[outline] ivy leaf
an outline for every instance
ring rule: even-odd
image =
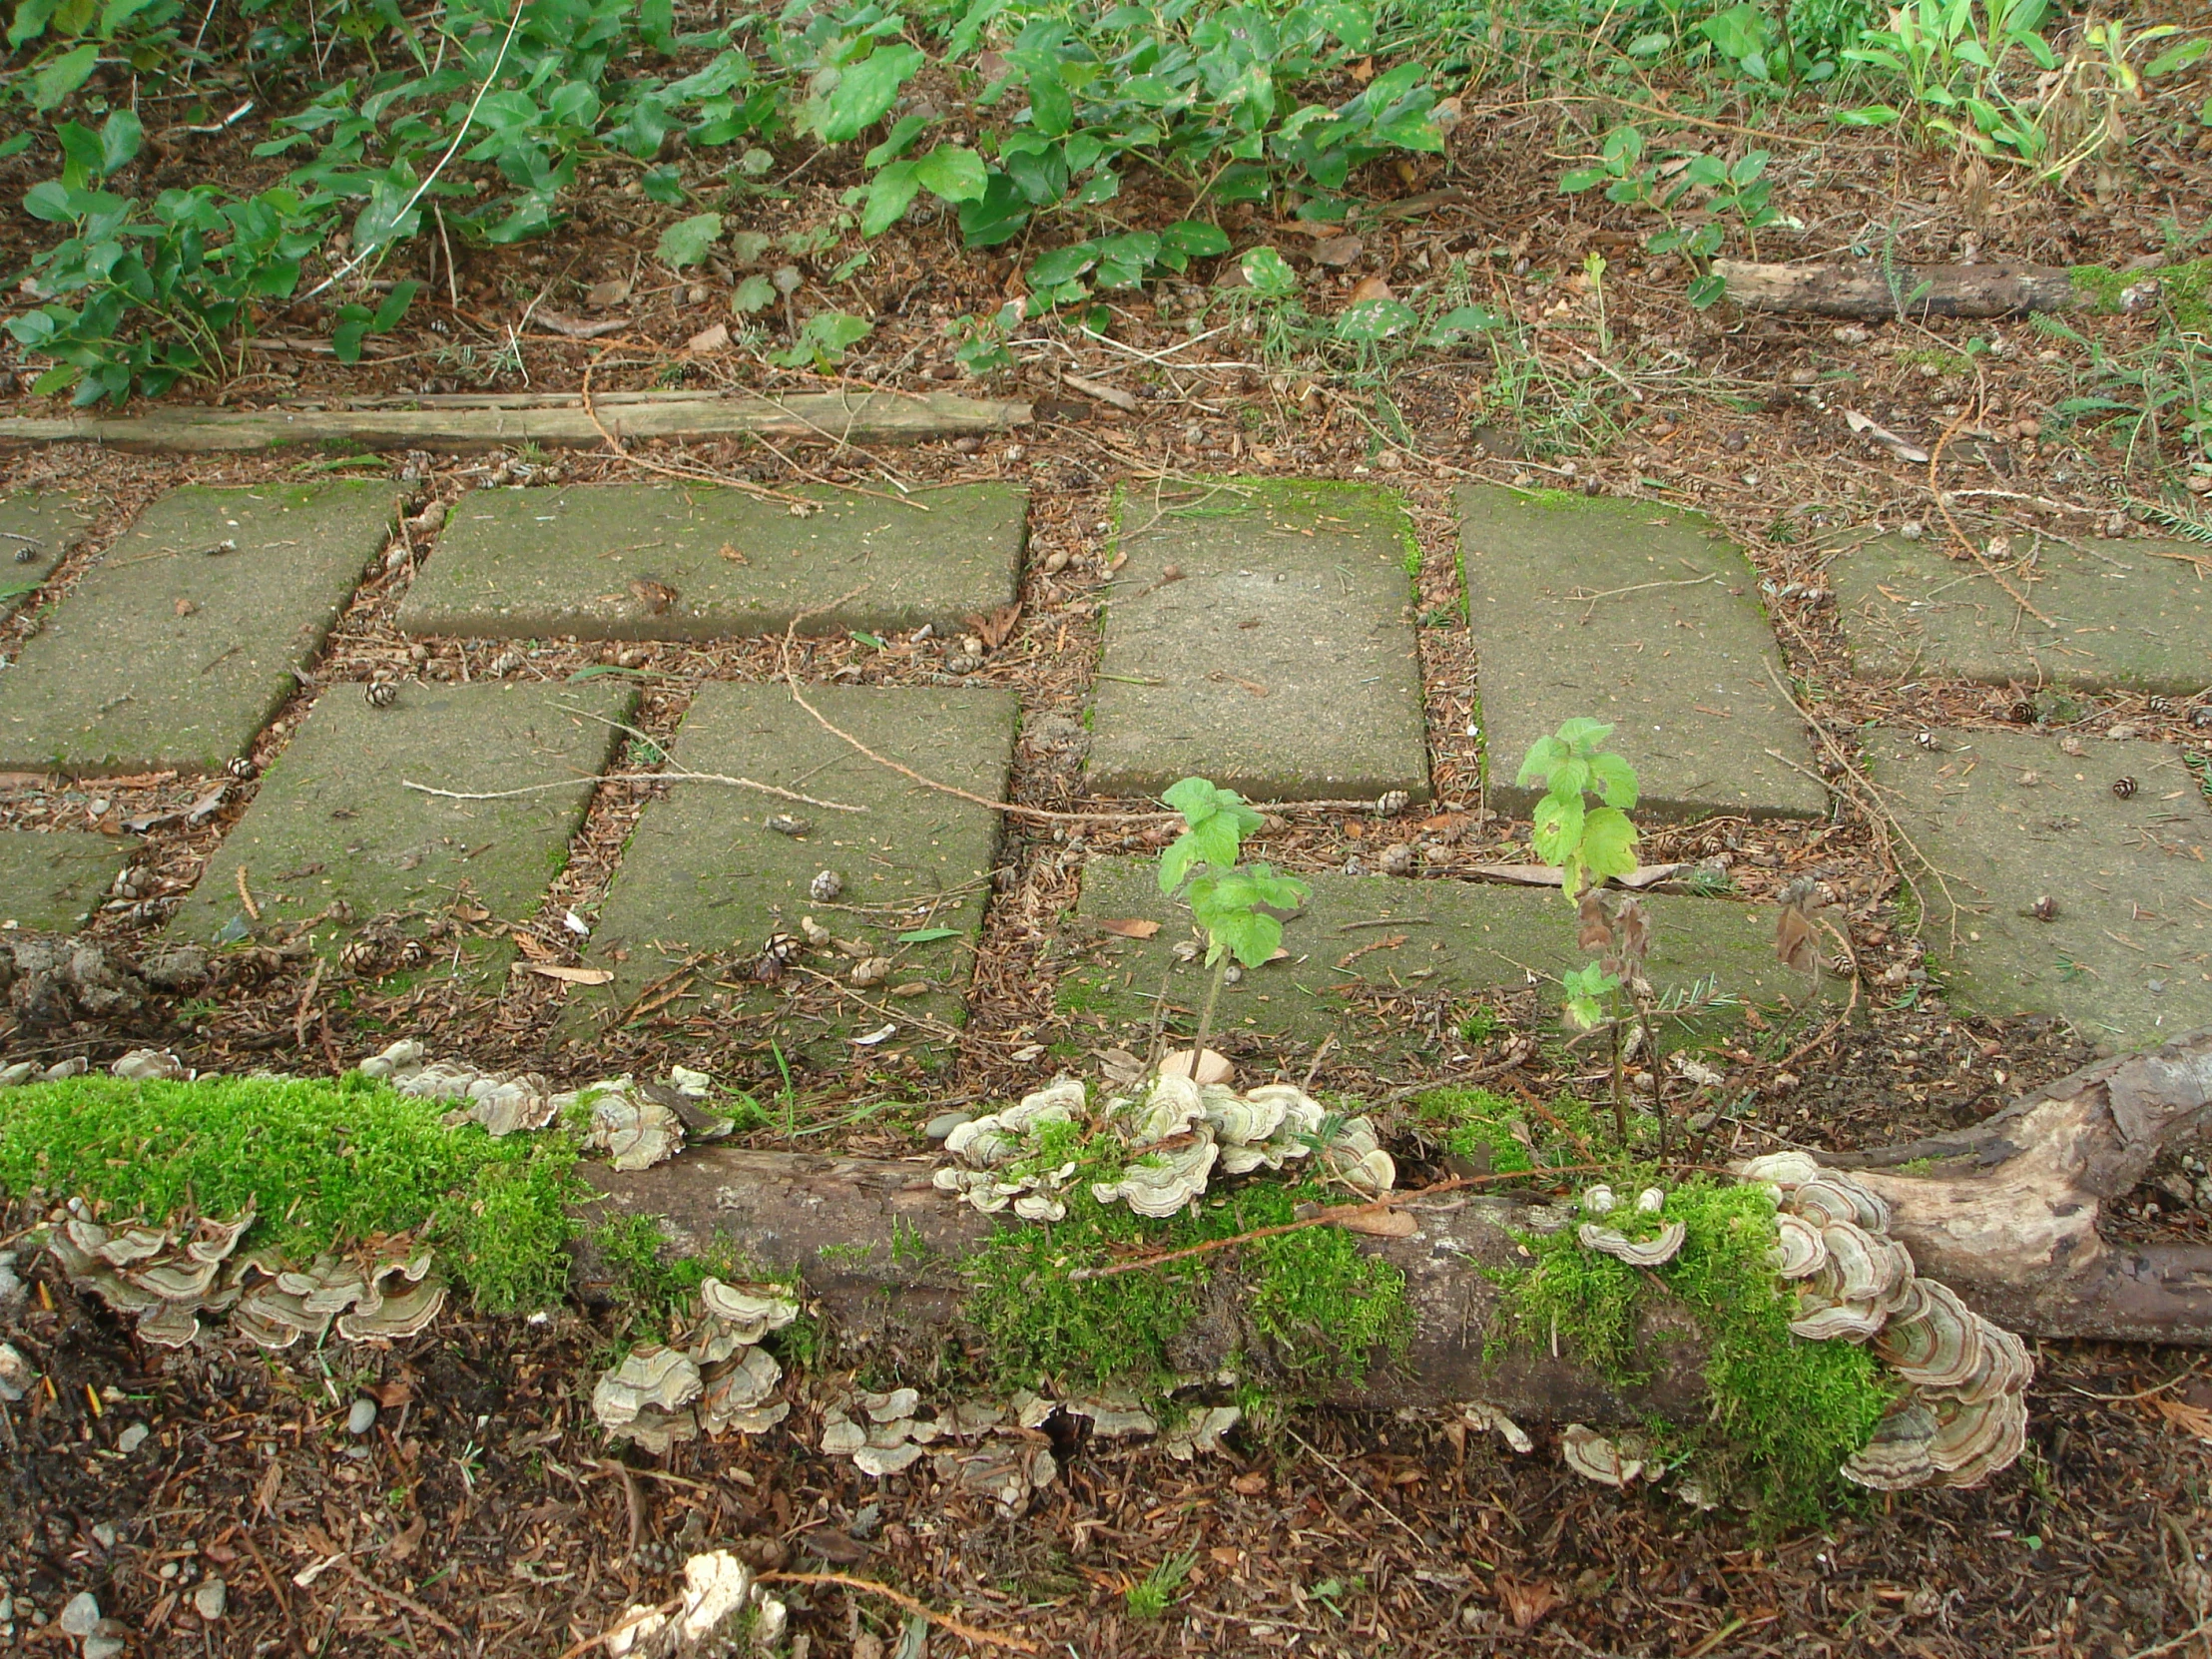
[[[703,262],[723,231],[724,221],[720,213],[708,212],[681,221],[662,232],[656,246],[656,257],[673,271],[680,271]]]

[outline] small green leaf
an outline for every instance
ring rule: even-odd
[[[724,221],[720,213],[708,212],[681,221],[663,232],[656,245],[656,257],[672,270],[680,271],[703,262],[723,231]]]
[[[885,643],[881,638],[870,632],[854,630],[849,632],[849,637],[856,642],[870,647],[878,652],[886,649]]]
[[[1595,789],[1607,806],[1626,810],[1636,806],[1639,792],[1638,778],[1633,768],[1622,756],[1608,752],[1594,756],[1589,764],[1595,783]]]
[[[926,943],[962,936],[962,930],[950,927],[931,927],[912,930],[895,936],[898,943]]]
[[[1586,756],[1609,737],[1614,729],[1611,724],[1584,717],[1576,717],[1562,723],[1556,733],[1559,742],[1572,752]]]
[[[1548,794],[1536,803],[1533,815],[1533,848],[1542,860],[1564,867],[1579,847],[1583,833],[1584,810],[1579,800],[1566,800]]]
[[[777,297],[775,286],[767,276],[756,274],[743,278],[733,291],[730,303],[733,313],[741,316],[755,314],[771,306]]]
[[[1551,772],[1570,752],[1557,736],[1546,735],[1537,739],[1530,747],[1522,762],[1516,781],[1519,787],[1547,782]]]
[[[1296,274],[1276,250],[1263,246],[1248,250],[1241,258],[1240,266],[1247,281],[1254,291],[1266,298],[1284,298],[1296,293],[1300,284]]]
[[[941,200],[950,203],[962,203],[979,200],[983,196],[988,177],[984,163],[972,150],[952,145],[938,145],[915,163],[915,176],[922,187]]]

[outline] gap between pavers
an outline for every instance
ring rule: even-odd
[[[14,614],[49,577],[82,539],[92,520],[86,502],[58,492],[38,492],[0,497],[0,621]]]
[[[410,634],[470,637],[692,640],[782,632],[804,611],[809,635],[957,627],[965,617],[1013,604],[1025,534],[1026,495],[1002,483],[978,483],[918,492],[907,502],[824,489],[805,492],[820,510],[797,517],[788,505],[712,485],[598,484],[475,492],[459,501],[398,611],[399,626]]]
[[[2043,615],[2031,615],[1974,561],[1948,558],[1939,543],[1889,537],[1839,551],[1827,565],[1843,634],[1857,676],[1880,680],[1953,676],[1982,683],[2190,694],[2212,686],[2212,548],[2186,543],[2128,539],[2092,556],[2049,542],[2034,547],[2033,573],[2008,567],[2006,580]],[[2018,551],[2026,553],[2032,538],[2021,537]]]
[[[1414,1005],[1542,986],[1547,1002],[1557,1005],[1557,975],[1586,964],[1591,953],[1576,949],[1576,911],[1555,891],[1450,880],[1312,874],[1309,906],[1284,928],[1286,958],[1245,972],[1238,984],[1224,986],[1215,1019],[1223,1032],[1312,1043],[1333,1032],[1354,1051],[1390,1054],[1421,1046]],[[1195,938],[1187,906],[1159,893],[1154,860],[1108,857],[1086,865],[1071,948],[1083,952],[1062,974],[1058,997],[1062,1013],[1100,1020],[1119,1033],[1149,1024],[1166,974],[1175,1031],[1187,1035],[1196,1019],[1209,973],[1201,955],[1187,963],[1175,957],[1176,944]],[[1808,976],[1785,969],[1773,955],[1775,910],[1716,898],[1645,895],[1652,931],[1649,977],[1663,996],[1711,978],[1722,992],[1763,1007],[1806,998],[1816,989]],[[1100,924],[1125,919],[1161,922],[1159,933],[1143,941],[1118,936]],[[1405,1004],[1378,1021],[1364,1011],[1394,995]],[[1700,1026],[1734,1018],[1726,1010],[1702,1017]]]
[[[1926,752],[1904,733],[1880,732],[1870,748],[1870,773],[1926,861],[1911,866],[1925,906],[1920,929],[1955,1003],[1986,1014],[2046,1013],[2063,1017],[2091,1037],[2131,1048],[2212,1025],[2212,811],[2175,750],[2155,744],[2095,742],[2081,758],[2067,756],[2054,738],[2035,734],[1936,732],[1937,752]],[[2046,895],[2057,907],[2049,922],[2028,913]],[[2123,801],[2111,788],[2119,778],[2135,779],[2135,792]]]
[[[594,789],[636,700],[634,689],[605,682],[571,687],[406,684],[390,709],[371,708],[355,683],[323,690],[170,926],[172,939],[202,944],[242,939],[253,929],[239,892],[240,868],[262,912],[262,929],[294,924],[324,914],[337,899],[352,907],[352,922],[321,921],[312,931],[318,948],[329,954],[357,936],[428,939],[429,965],[501,968],[514,951],[504,927],[531,919],[565,860]],[[403,787],[408,783],[470,794],[529,791],[483,802],[444,799]],[[398,965],[387,947],[379,971]]]
[[[82,831],[0,831],[0,928],[69,933],[81,927],[102,901],[140,843],[135,839]]]
[[[1166,490],[1125,490],[1118,503],[1118,543],[1127,560],[1117,574],[1107,612],[1087,779],[1094,794],[1146,797],[1194,773],[1255,800],[1374,799],[1393,789],[1427,800],[1429,772],[1408,560],[1419,555],[1404,508],[1386,492],[1352,485],[1242,478]]]
[[[1458,492],[1463,570],[1475,648],[1491,802],[1509,812],[1526,812],[1536,797],[1514,782],[1528,746],[1569,718],[1588,717],[1614,724],[1610,745],[1638,770],[1644,812],[1677,819],[1721,815],[1816,818],[1828,811],[1828,793],[1810,773],[1812,758],[1801,718],[1769,675],[1783,666],[1747,558],[1695,513],[1645,503],[1489,486],[1463,486]]]
[[[611,986],[571,991],[572,1032],[627,1018],[642,1000],[658,1004],[642,1016],[672,1022],[704,1016],[754,1033],[764,1054],[770,1041],[816,1060],[849,1057],[844,1034],[894,1024],[899,1031],[873,1048],[884,1057],[913,1050],[929,1065],[950,1063],[948,1028],[960,1023],[1000,830],[998,813],[919,786],[856,753],[800,708],[783,685],[713,683],[701,687],[669,751],[673,764],[689,771],[745,778],[867,810],[863,815],[828,811],[725,785],[677,780],[645,810],[595,923],[589,958],[617,975]],[[1016,698],[996,690],[813,686],[805,694],[826,718],[873,750],[941,783],[990,800],[1004,800],[1018,718]],[[802,954],[780,985],[750,982],[747,973],[775,931],[799,935],[801,917],[810,914],[836,936],[892,959],[893,970],[875,987],[831,993],[813,974],[829,973],[847,985],[855,958],[833,948]],[[842,892],[828,902],[810,896],[810,882],[825,869],[836,872]],[[822,1017],[787,1018],[786,992],[802,986]],[[795,837],[768,829],[771,818],[797,818],[807,830]],[[940,930],[948,935],[901,944],[897,934]]]
[[[303,486],[272,484],[246,490],[183,487],[156,500],[81,579],[0,680],[0,770],[57,769],[77,775],[180,768],[216,771],[242,753],[296,686],[293,671],[309,663],[367,566],[382,549],[399,496],[392,485],[372,482],[333,482]]]

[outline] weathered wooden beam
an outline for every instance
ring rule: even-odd
[[[1986,317],[2070,308],[2089,299],[2067,270],[2019,265],[1946,265],[1883,267],[1874,261],[1851,265],[1796,266],[1715,260],[1712,269],[1726,279],[1728,299],[1747,308],[1790,313],[1874,319],[1898,317]]]
[[[785,441],[824,440],[869,444],[987,433],[1025,424],[1033,417],[1029,403],[974,399],[950,393],[805,393],[783,398],[678,396],[640,401],[637,394],[596,396],[592,412],[573,394],[552,402],[543,393],[490,402],[492,406],[392,408],[221,410],[171,405],[124,418],[83,411],[64,416],[0,418],[0,447],[87,441],[137,452],[257,452],[292,446],[470,451],[533,443],[546,447],[599,448],[606,442],[601,426],[623,440],[708,440],[757,434]]]

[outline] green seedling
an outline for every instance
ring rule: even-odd
[[[1232,957],[1246,968],[1257,968],[1272,958],[1280,946],[1284,916],[1302,906],[1310,895],[1309,885],[1295,877],[1280,875],[1264,862],[1242,867],[1238,861],[1244,837],[1261,828],[1261,816],[1233,791],[1220,789],[1207,780],[1191,776],[1167,790],[1163,801],[1183,816],[1186,829],[1161,854],[1158,878],[1162,893],[1173,896],[1181,889],[1208,941],[1206,962],[1212,971],[1194,1043],[1194,1056],[1203,1055],[1219,992]]]

